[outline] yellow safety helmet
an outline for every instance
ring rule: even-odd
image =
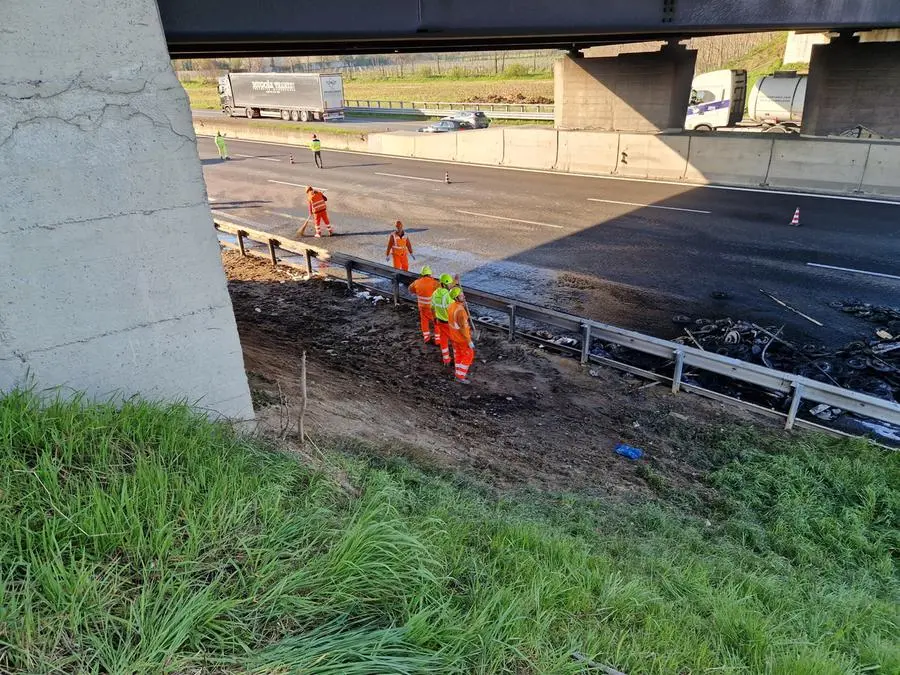
[[[432,275],[432,271],[430,267],[426,265],[422,267],[421,272],[420,271],[421,276],[430,276]]]
[[[439,276],[439,280],[441,284],[445,285],[449,285],[453,283],[453,277],[449,274],[445,273]]]
[[[456,287],[451,290],[450,291],[450,296],[453,300],[454,299],[458,298],[462,293],[462,289],[458,287]]]

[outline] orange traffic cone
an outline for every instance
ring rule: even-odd
[[[800,211],[799,207],[797,207],[792,218],[791,223],[792,226],[799,226],[800,224]]]
[[[445,176],[444,181],[446,184],[450,184],[449,172],[445,171]]]
[[[290,154],[289,157],[289,162],[290,164],[294,164],[295,163],[293,154]]]

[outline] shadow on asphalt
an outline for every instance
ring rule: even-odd
[[[251,208],[258,208],[264,205],[270,204],[270,202],[263,200],[248,200],[244,201],[216,202],[210,204],[211,208],[218,210],[227,210]]]

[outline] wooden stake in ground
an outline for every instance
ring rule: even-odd
[[[761,289],[759,289],[761,293],[767,296],[778,304],[808,320],[818,326],[823,327],[822,323],[785,303],[773,295]]]
[[[301,369],[301,394],[302,398],[300,415],[299,420],[299,428],[301,447],[305,447],[305,439],[306,439],[304,422],[308,399],[307,394],[306,368],[307,355],[305,349],[302,354]]]

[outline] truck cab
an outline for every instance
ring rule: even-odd
[[[699,75],[693,79],[689,108],[688,107],[684,126],[685,130],[712,131],[718,128],[735,126],[742,120],[746,99],[747,74],[745,70],[719,70]]]
[[[218,77],[218,84],[217,88],[220,100],[221,109],[224,114],[231,116],[234,108],[234,100],[231,85],[228,76]]]

